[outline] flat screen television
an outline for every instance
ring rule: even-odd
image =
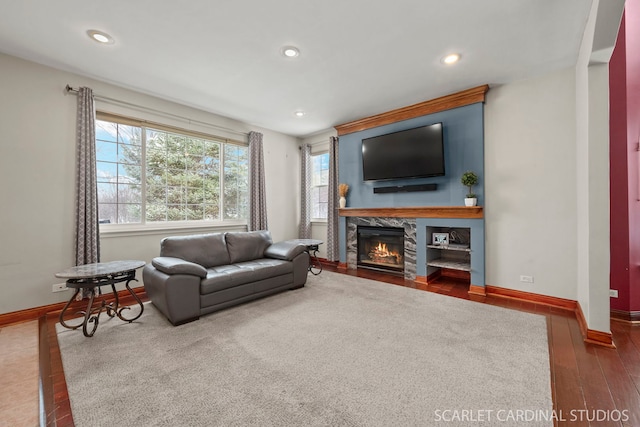
[[[430,125],[406,130],[364,139],[362,141],[363,180],[370,181],[441,176],[445,175],[443,131],[442,122]]]

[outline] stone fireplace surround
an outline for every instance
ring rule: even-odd
[[[416,220],[412,218],[378,217],[349,217],[347,220],[347,246],[346,257],[348,269],[357,269],[357,226],[384,227],[395,227],[404,229],[404,275],[405,279],[416,280]]]

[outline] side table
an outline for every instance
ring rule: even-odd
[[[319,245],[324,243],[323,241],[314,239],[294,239],[288,241],[291,242],[303,245],[306,247],[305,251],[309,254],[310,258],[309,272],[315,275],[319,275],[322,271],[322,265],[317,257],[317,253],[319,249]]]
[[[129,285],[132,280],[136,282],[135,273],[136,269],[145,265],[145,261],[127,260],[102,263],[98,263],[76,266],[55,274],[55,277],[66,279],[66,286],[76,290],[61,312],[59,318],[61,325],[74,330],[82,327],[85,337],[92,337],[98,327],[100,315],[104,309],[109,317],[117,317],[126,322],[132,322],[142,316],[144,305]],[[68,325],[64,319],[67,310],[78,294],[83,289],[89,289],[90,297],[85,311],[80,311],[84,318],[82,323],[74,326]],[[134,318],[127,318],[122,313],[131,307],[120,307],[118,295],[114,284],[125,282],[126,288],[140,306],[140,312]],[[103,299],[97,307],[93,307],[94,300],[97,289],[98,295],[102,294],[100,286],[110,285],[113,293],[114,302],[109,304]],[[89,323],[93,324],[89,331]]]

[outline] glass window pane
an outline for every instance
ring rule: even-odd
[[[115,162],[117,161],[117,144],[111,142],[107,142],[98,140],[96,142],[96,160],[100,160],[104,161]]]
[[[219,219],[219,206],[217,205],[210,205],[208,204],[204,206],[204,219],[209,220],[215,220]]]
[[[100,223],[117,223],[117,203],[99,203],[98,208],[98,215]]]
[[[95,124],[96,130],[95,128],[96,134],[96,140],[109,141],[113,142],[117,142],[117,124],[111,122],[96,120]]]
[[[154,149],[147,149],[146,154],[147,175],[150,172],[157,174],[162,170],[166,169],[167,162],[166,161],[166,153],[164,150]]]
[[[182,221],[186,220],[186,210],[184,205],[178,205],[169,204],[167,207],[167,221]]]
[[[171,186],[167,187],[167,203],[172,204],[182,204],[183,202],[183,195],[184,191],[183,187],[179,186]]]
[[[134,203],[138,204],[142,202],[141,188],[140,185],[120,184],[118,186],[118,203]]]
[[[167,207],[163,199],[163,203],[147,203],[146,208],[146,221],[153,222],[163,221],[167,221]]]
[[[140,145],[141,141],[141,128],[128,125],[118,124],[118,142],[126,144],[133,144]]]
[[[328,201],[328,186],[321,186],[323,187],[318,187],[319,197],[319,203],[327,203]]]
[[[314,204],[312,208],[312,218],[321,218],[322,213],[320,209],[321,204]]]
[[[186,206],[186,219],[189,220],[203,220],[204,218],[204,212],[203,205],[199,205],[189,204],[187,205]]]
[[[329,177],[329,175],[328,170],[322,170],[320,174],[320,183],[319,181],[318,185],[328,185]]]
[[[322,219],[327,218],[328,195],[329,167],[329,154],[327,153],[312,156],[312,175],[311,190],[312,216],[313,218]]]
[[[104,204],[113,203],[117,203],[117,183],[100,183],[100,181],[97,185],[98,199],[99,204],[106,203]]]
[[[203,202],[204,198],[204,189],[203,187],[197,188],[188,188],[190,187],[186,188],[186,203],[189,204],[198,204]]]
[[[116,163],[110,163],[97,161],[96,163],[97,171],[97,178],[98,182],[116,182],[117,172],[118,168]]]
[[[118,155],[117,162],[124,163],[140,165],[142,160],[141,152],[141,146],[133,145],[118,144]]]
[[[162,153],[167,153],[166,135],[165,133],[147,129],[146,134],[146,149],[149,151],[156,151]]]
[[[166,204],[166,196],[167,192],[166,191],[167,187],[165,186],[148,185],[146,193],[146,200],[148,204]]]
[[[328,170],[329,168],[329,153],[326,153],[319,156],[321,160],[321,168],[324,170]]]
[[[214,205],[218,205],[220,199],[219,188],[216,186],[214,186],[209,185],[204,188],[204,202],[208,204]]]
[[[141,167],[137,165],[122,164],[118,164],[118,182],[122,183],[141,184]]]
[[[141,216],[142,206],[139,204],[124,204],[120,203],[118,206],[118,223],[141,223]]]

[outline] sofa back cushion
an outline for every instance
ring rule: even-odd
[[[161,243],[161,251],[160,256],[180,258],[191,262],[199,264],[206,268],[230,264],[229,254],[226,246],[224,233],[211,233],[209,234],[204,234],[185,236],[175,236],[164,238]]]
[[[262,231],[240,232],[228,232],[225,236],[229,255],[231,263],[235,263],[263,258],[266,248],[272,244],[272,239],[269,231],[261,230]]]

